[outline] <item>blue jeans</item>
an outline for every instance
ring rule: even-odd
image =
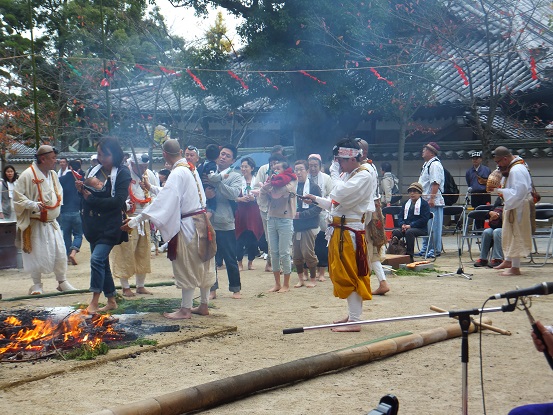
[[[269,247],[272,260],[273,273],[282,270],[285,275],[291,274],[291,266],[290,247],[292,242],[293,228],[293,219],[270,217],[269,216],[267,225],[269,240]]]
[[[62,230],[67,255],[69,255],[72,250],[79,252],[82,244],[82,240],[83,234],[81,217],[79,212],[64,212],[58,217],[58,221]]]
[[[226,231],[216,230],[216,236],[217,252],[220,256],[221,260],[225,262],[229,284],[229,291],[235,293],[241,291],[241,282],[236,255],[236,247],[237,243],[234,230]],[[217,277],[215,283],[211,288],[211,292],[219,288]]]
[[[432,229],[432,241],[428,242],[428,238],[425,238],[421,249],[422,252],[426,252],[428,248],[428,251],[433,251],[436,256],[440,255],[442,250],[442,236],[443,218],[443,214],[444,206],[435,206],[430,208],[430,212],[433,213],[434,217]],[[430,223],[429,221],[428,230],[428,234],[430,234]]]
[[[502,228],[493,229],[487,228],[482,232],[481,248],[480,259],[484,260],[488,260],[488,255],[493,241],[493,247],[491,259],[498,259],[503,260],[502,241]]]
[[[97,293],[104,292],[105,297],[114,297],[116,294],[115,286],[109,263],[109,255],[114,245],[102,244],[94,244],[90,243],[91,254],[92,252],[90,261],[91,265],[91,278],[89,291]]]

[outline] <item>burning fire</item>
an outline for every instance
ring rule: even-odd
[[[59,322],[49,319],[33,318],[31,324],[24,324],[20,319],[11,315],[0,322],[0,360],[27,360],[52,354],[59,350],[66,350],[85,345],[93,347],[104,341],[112,341],[121,339],[123,335],[114,329],[113,325],[117,320],[105,315],[93,315],[92,317],[80,312],[71,314]]]

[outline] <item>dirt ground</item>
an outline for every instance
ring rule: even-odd
[[[282,335],[284,328],[324,325],[346,315],[346,301],[333,297],[331,281],[320,283],[314,289],[298,288],[284,294],[267,293],[273,282],[272,274],[263,272],[264,260],[255,259],[256,270],[241,272],[243,299],[235,301],[226,289],[219,290],[210,315],[183,322],[183,336],[234,326],[236,330],[137,354],[130,358],[86,366],[0,390],[1,414],[86,414],[239,374],[347,347],[407,330],[415,333],[452,323],[449,318],[420,319],[365,325],[360,333],[334,333],[327,329],[311,330],[298,334]],[[254,395],[242,400],[207,410],[206,414],[365,414],[376,407],[382,396],[391,393],[399,398],[401,414],[454,414],[462,412],[462,389],[461,338],[454,338],[350,369],[342,370]],[[530,337],[530,324],[524,312],[517,310],[511,313],[496,312],[484,314],[497,326],[512,332],[511,337],[484,330],[481,345],[478,334],[469,335],[470,353],[468,377],[469,414],[483,413],[480,359],[481,346],[485,403],[488,414],[506,414],[515,405],[552,400],[552,373],[543,356],[534,350]],[[474,274],[472,281],[457,276],[437,278],[438,271],[422,275],[390,276],[391,292],[365,303],[363,318],[368,320],[429,314],[431,304],[448,310],[481,308],[490,295],[551,280],[551,264],[541,268],[523,267],[524,276],[508,278],[499,276],[496,270],[473,268],[466,252],[463,256],[465,271]],[[29,275],[17,270],[2,270],[0,274],[1,311],[22,307],[38,308],[86,303],[91,295],[87,293],[12,301],[6,299],[26,294],[31,284]],[[59,360],[45,359],[34,363],[0,364],[0,383],[32,376],[39,371],[63,366]],[[89,288],[89,249],[84,246],[78,257],[79,265],[68,267],[68,280],[79,289]],[[458,267],[455,238],[445,237],[446,253],[434,263],[440,272],[455,272]],[[152,258],[154,271],[147,279],[148,283],[171,282],[171,266],[164,254]],[[551,324],[553,320],[553,296],[534,299],[531,311],[535,318]],[[180,292],[172,285],[151,288],[155,298],[179,298]],[[43,278],[45,292],[54,292],[56,284],[52,275]],[[220,287],[228,287],[226,271],[219,271]],[[502,306],[505,300],[486,303],[486,308]],[[151,316],[154,320],[162,322],[162,316]]]

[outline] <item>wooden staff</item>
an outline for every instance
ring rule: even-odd
[[[177,415],[202,410],[240,399],[260,391],[273,388],[302,380],[306,380],[328,372],[364,364],[400,353],[449,339],[462,336],[460,324],[449,324],[449,325],[413,334],[386,340],[362,346],[312,356],[282,364],[237,375],[191,387],[178,391],[127,404],[116,408],[102,410],[90,415]],[[468,332],[475,332],[475,326],[471,324]],[[486,319],[487,324],[492,320]]]
[[[471,319],[473,323],[474,324],[479,327],[505,335],[511,335],[511,332],[494,326],[482,323],[479,323]],[[442,313],[448,311],[435,306],[430,306],[430,309],[434,311]],[[454,318],[458,319],[457,317]]]

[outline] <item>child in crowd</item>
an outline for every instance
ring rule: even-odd
[[[206,159],[202,165],[198,168],[198,172],[201,177],[205,175],[210,178],[214,175],[218,174],[216,160],[218,159],[220,151],[219,146],[214,144],[210,144],[206,147],[206,151],[205,155]],[[216,210],[217,203],[216,202],[216,198],[206,200],[206,205],[208,212],[212,212]],[[212,185],[204,183],[204,190],[208,188],[214,189]]]
[[[93,193],[97,191],[98,190],[102,190],[104,186],[104,184],[96,177],[89,177],[84,180],[83,184],[87,189],[88,190]]]

